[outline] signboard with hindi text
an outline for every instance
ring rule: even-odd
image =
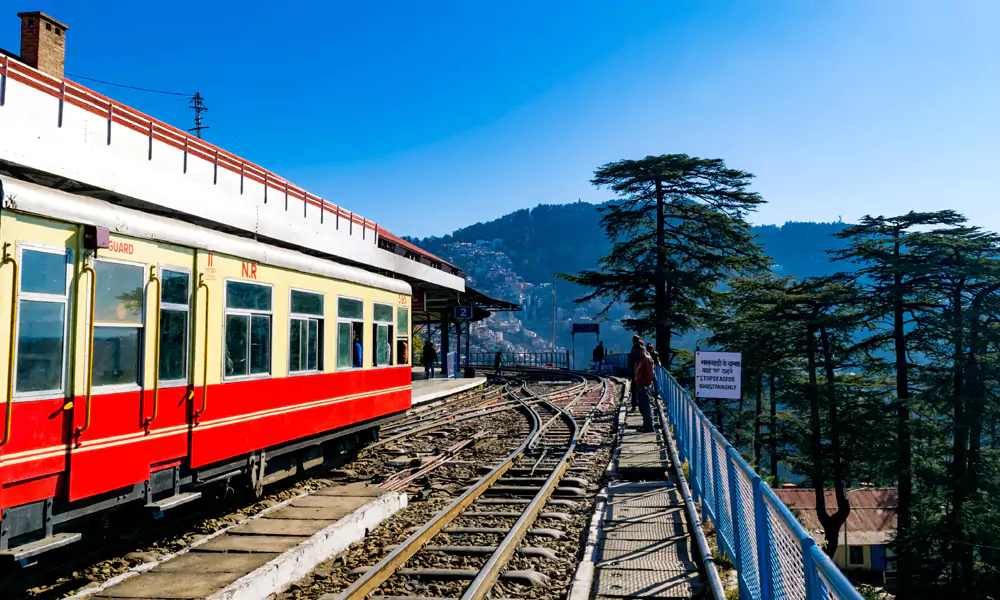
[[[702,398],[725,399],[739,399],[741,395],[741,353],[719,352],[698,352],[695,357],[696,397]]]

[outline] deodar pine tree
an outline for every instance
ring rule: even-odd
[[[704,159],[681,154],[671,154],[608,163],[596,170],[592,182],[595,186],[610,188],[620,199],[602,210],[602,225],[612,244],[611,253],[600,261],[600,270],[582,272],[565,278],[593,290],[577,302],[587,302],[598,297],[608,302],[607,309],[616,302],[626,302],[636,316],[625,325],[639,333],[654,333],[661,360],[669,367],[672,361],[671,338],[673,334],[687,332],[696,326],[705,301],[727,275],[762,268],[766,264],[753,238],[746,216],[765,200],[748,189],[753,174],[727,167],[721,159]]]

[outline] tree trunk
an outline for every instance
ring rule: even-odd
[[[664,194],[661,180],[656,180],[655,185],[656,213],[656,259],[654,283],[655,287],[654,308],[654,316],[656,343],[660,356],[665,357],[668,367],[672,363],[671,350],[671,330],[667,305],[666,270],[664,251],[665,230],[664,213]]]
[[[836,512],[828,517],[823,513],[819,514],[827,543],[826,550],[829,556],[834,557],[839,543],[839,531],[849,516],[851,509],[845,488],[845,476],[840,437],[840,428],[836,390],[835,370],[828,331],[822,325],[820,329],[825,369],[830,432],[833,478],[837,508]]]
[[[769,375],[769,386],[770,418],[769,423],[770,471],[771,475],[774,479],[773,487],[777,487],[778,483],[778,467],[779,465],[777,444],[778,444],[777,421],[777,405],[775,375],[773,370]]]
[[[912,497],[912,446],[909,421],[910,417],[907,349],[904,323],[905,317],[903,275],[901,268],[897,266],[895,272],[892,292],[893,298],[893,336],[897,390],[896,412],[897,416],[897,453],[896,470],[898,475],[897,537],[904,542],[895,549],[897,557],[897,578],[900,587],[899,600],[909,600],[913,595],[912,590],[916,589],[913,579],[915,572],[915,555],[908,547],[911,542],[909,537],[912,521],[911,511]],[[894,265],[900,265],[901,243],[897,232],[894,247]]]
[[[810,453],[811,463],[810,467],[815,495],[815,510],[822,525],[827,518],[825,498],[825,480],[820,412],[820,402],[817,378],[815,327],[811,321],[807,326],[807,366],[808,376],[807,395],[810,407]]]
[[[756,391],[754,421],[753,443],[754,457],[753,468],[759,472],[762,458],[761,429],[762,398],[763,390],[763,373],[759,369],[756,375]]]
[[[964,573],[961,568],[967,547],[971,556],[971,547],[966,546],[963,512],[967,496],[968,483],[966,470],[969,429],[965,414],[964,383],[964,327],[962,306],[963,298],[963,285],[956,285],[953,290],[952,299],[952,316],[953,374],[953,461],[951,466],[952,504],[948,517],[947,533],[952,537],[953,543],[950,549],[951,560],[961,567],[952,574],[952,583],[957,591],[966,589],[971,573]]]
[[[986,383],[982,365],[983,356],[988,352],[988,342],[983,339],[981,311],[982,303],[1000,288],[1000,283],[996,283],[976,294],[971,305],[968,318],[971,322],[968,346],[968,360],[966,364],[964,391],[967,396],[967,421],[969,425],[969,435],[966,474],[966,484],[964,490],[966,499],[979,490],[981,472],[983,467],[981,454],[983,421],[985,417],[986,399]],[[972,581],[974,574],[974,550],[972,545],[964,544],[961,550],[959,559],[962,577],[967,581]]]

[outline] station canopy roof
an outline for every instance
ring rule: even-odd
[[[466,285],[465,292],[458,292],[439,286],[413,283],[413,309],[412,324],[417,325],[432,323],[439,324],[445,319],[455,322],[455,307],[472,307],[472,321],[479,321],[489,317],[494,312],[516,312],[523,308],[518,304],[489,297],[485,294]]]

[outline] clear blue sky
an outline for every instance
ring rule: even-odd
[[[209,109],[207,138],[399,233],[421,236],[440,233],[540,203],[606,200],[609,194],[588,184],[593,168],[615,159],[676,152],[723,159],[758,176],[755,187],[770,203],[752,218],[758,224],[792,220],[853,220],[866,213],[894,214],[913,209],[955,208],[982,226],[1000,230],[1000,2],[889,0],[753,2],[464,1],[448,2],[148,2],[57,0],[16,0],[0,18],[0,46],[18,50],[19,10],[43,10],[68,24],[67,72],[139,86],[204,94]],[[192,117],[185,100],[91,85],[95,88],[186,129]]]

